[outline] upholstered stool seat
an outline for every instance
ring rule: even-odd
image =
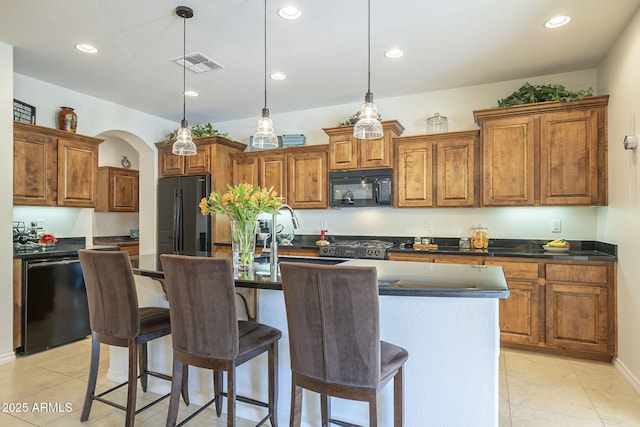
[[[223,396],[227,396],[227,426],[235,426],[237,400],[267,408],[268,412],[258,425],[269,420],[272,426],[277,426],[277,344],[282,334],[278,329],[255,322],[238,320],[235,301],[235,285],[231,260],[202,257],[171,255],[161,255],[161,259],[171,316],[173,351],[173,381],[168,415],[166,425],[172,427],[176,425],[179,406],[179,395],[181,380],[185,367],[192,366],[213,370],[214,397],[178,425],[183,425],[215,402],[217,416],[221,416]],[[265,352],[268,354],[268,404],[248,397],[236,395],[235,368]],[[227,373],[227,393],[222,392],[222,371]]]
[[[142,390],[146,392],[149,375],[166,380],[172,380],[168,375],[148,370],[147,361],[147,342],[171,334],[170,315],[168,308],[156,307],[139,307],[133,273],[128,253],[124,251],[110,251],[78,250],[86,288],[89,311],[90,326],[92,333],[92,348],[89,379],[80,421],[86,421],[89,417],[93,400],[105,403],[125,411],[125,426],[133,427],[136,414],[154,405],[169,396],[169,393],[136,410],[137,379],[139,378]],[[107,390],[99,394],[95,394],[99,364],[101,343],[128,348],[128,381]],[[126,407],[109,400],[104,396],[126,385],[128,387]],[[188,404],[187,388],[183,387],[183,397]]]
[[[378,283],[375,267],[330,266],[313,264],[282,262],[280,266],[289,332],[292,384],[291,426],[300,426],[302,415],[302,388],[319,393],[321,397],[321,414],[323,427],[333,423],[344,426],[353,424],[331,418],[329,396],[368,402],[369,406],[369,427],[377,426],[377,393],[389,380],[394,379],[394,426],[398,427],[403,425],[403,398],[402,394],[403,366],[408,358],[408,352],[400,347],[380,340]]]

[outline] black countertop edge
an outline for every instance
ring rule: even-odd
[[[425,250],[409,248],[403,249],[390,248],[386,251],[396,253],[428,253],[444,255],[471,256],[529,258],[560,260],[589,261],[617,261],[617,257],[606,253],[594,250],[570,250],[566,252],[548,252],[541,249],[532,249],[532,250],[508,248],[490,248],[487,250],[461,250],[457,247],[441,247],[437,250]]]
[[[431,238],[431,242],[438,245],[440,249],[429,251],[425,250],[413,249],[413,237],[344,235],[336,236],[331,235],[326,239],[331,242],[349,240],[380,240],[394,243],[394,247],[390,248],[388,252],[404,253],[425,252],[436,254],[467,255],[479,255],[493,257],[519,257],[585,261],[617,261],[617,245],[598,241],[582,240],[568,240],[571,246],[570,251],[561,253],[544,251],[542,245],[551,239],[490,239],[488,249],[475,251],[460,250],[458,246],[459,238]],[[316,241],[320,239],[320,235],[296,235],[291,245],[280,245],[284,248],[317,249]],[[217,246],[230,246],[230,243],[216,243]]]
[[[510,294],[510,290],[486,290],[474,289],[466,290],[457,288],[457,289],[434,288],[414,289],[405,288],[401,289],[390,287],[380,282],[378,294],[382,296],[419,297],[463,298],[508,298]],[[270,290],[277,290],[282,291],[282,285],[277,282],[271,282],[236,279],[235,282],[236,287],[243,288]],[[149,274],[139,273],[145,276]]]

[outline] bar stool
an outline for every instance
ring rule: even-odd
[[[176,426],[179,403],[179,394],[182,374],[190,365],[213,370],[214,388],[214,398],[181,422],[180,427],[215,402],[216,412],[219,417],[222,410],[221,403],[223,396],[227,396],[227,426],[235,426],[236,412],[236,400],[268,408],[268,413],[258,425],[270,420],[272,426],[277,426],[277,344],[282,335],[280,330],[255,322],[238,320],[235,301],[235,286],[231,259],[173,255],[160,255],[171,316],[173,351],[173,381],[166,427]],[[236,396],[236,367],[265,352],[268,352],[268,404],[248,397]],[[222,371],[227,372],[227,393],[222,392]]]
[[[405,349],[380,340],[379,319],[379,301],[376,267],[353,267],[281,262],[280,266],[288,324],[292,377],[291,426],[301,426],[302,390],[307,389],[321,394],[322,425],[326,427],[330,423],[345,425],[351,424],[331,418],[329,396],[368,402],[369,408],[369,427],[377,426],[377,393],[390,379],[394,378],[394,427],[403,426],[403,397],[402,392],[403,366],[409,355]]]
[[[136,410],[137,379],[140,379],[142,390],[146,392],[148,375],[171,381],[171,376],[148,370],[147,362],[147,342],[171,333],[169,309],[159,307],[139,307],[133,273],[128,253],[123,251],[78,250],[86,288],[92,341],[91,360],[88,384],[80,421],[87,421],[94,400],[110,405],[125,411],[126,415],[125,427],[133,427],[136,414],[154,405],[169,396],[169,393]],[[120,384],[97,395],[95,393],[99,363],[101,343],[128,348],[128,381]],[[127,402],[126,407],[102,397],[128,384]],[[187,388],[183,387],[183,397],[188,405]]]

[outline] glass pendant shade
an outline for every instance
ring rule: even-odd
[[[365,102],[361,108],[358,122],[354,125],[353,136],[359,139],[365,139],[370,140],[375,139],[379,139],[383,137],[383,128],[382,124],[378,119],[378,114],[376,105],[373,102],[373,96],[371,92],[368,92],[365,97]]]
[[[258,122],[257,132],[255,134],[252,141],[252,146],[256,148],[263,149],[278,148],[278,138],[273,129],[273,122],[269,116],[269,110],[267,107],[267,0],[264,0],[264,106],[262,110],[262,115]]]
[[[184,6],[178,6],[175,11],[177,16],[183,18],[183,92],[183,117],[181,123],[181,127],[177,132],[176,139],[172,147],[172,152],[174,155],[187,156],[191,156],[197,154],[197,148],[192,139],[192,135],[186,119],[186,36],[186,19],[193,17],[193,11],[191,8]]]
[[[277,136],[274,132],[273,127],[273,123],[269,115],[269,109],[264,108],[262,113],[262,117],[259,119],[257,131],[253,138],[252,145],[257,148],[278,148],[278,140]]]
[[[197,148],[195,144],[192,139],[191,131],[188,127],[186,120],[183,120],[180,128],[177,133],[176,139],[172,147],[172,153],[176,155],[187,156],[195,155],[197,152]]]

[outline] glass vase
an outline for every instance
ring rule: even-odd
[[[250,221],[246,222],[235,220],[231,220],[232,250],[234,271],[239,272],[244,272],[253,271],[254,267],[255,244],[257,221]]]

